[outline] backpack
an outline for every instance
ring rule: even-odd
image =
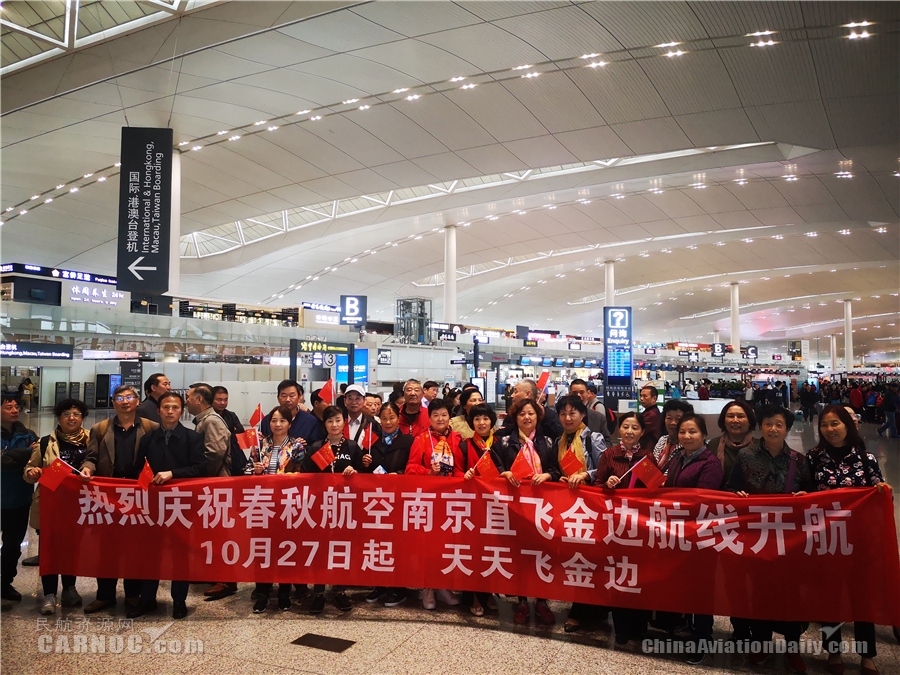
[[[874,406],[875,404],[875,407],[882,407],[884,403],[884,399],[882,395],[880,393],[876,395]]]

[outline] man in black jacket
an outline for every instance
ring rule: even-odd
[[[552,441],[558,438],[564,432],[557,413],[554,409],[545,406],[543,418],[537,428],[538,434],[548,437]],[[535,382],[530,379],[521,379],[515,386],[511,394],[512,405],[523,399],[528,399],[538,402],[539,393]],[[515,420],[508,416],[504,420],[502,429],[498,435],[507,435],[514,426]]]
[[[225,386],[215,386],[213,390],[213,409],[225,422],[231,433],[231,476],[243,476],[247,458],[237,441],[237,436],[245,431],[238,417],[234,412],[227,409],[230,394]]]
[[[164,374],[158,373],[153,373],[146,381],[144,385],[145,399],[138,405],[137,414],[143,418],[159,423],[160,419],[159,412],[159,399],[161,395],[169,391],[171,387],[169,379]]]
[[[142,467],[145,457],[154,473],[153,483],[161,485],[174,478],[191,478],[205,476],[207,464],[202,437],[198,433],[183,426],[179,421],[184,408],[184,401],[180,394],[172,391],[160,395],[159,402],[161,426],[143,437],[138,448],[137,461]],[[127,614],[128,618],[135,618],[156,610],[157,606],[156,595],[160,580],[146,580],[142,582],[140,604]],[[172,580],[171,593],[173,601],[173,619],[183,619],[187,613],[186,604],[189,582]]]

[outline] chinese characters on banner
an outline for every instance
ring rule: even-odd
[[[430,477],[304,474],[185,480],[143,491],[132,481],[97,478],[87,484],[70,475],[56,491],[43,494],[41,572],[112,578],[212,578],[243,582],[329,583],[356,586],[401,586],[485,591],[614,606],[767,619],[829,621],[865,620],[884,625],[900,625],[900,564],[890,496],[873,489],[846,489],[795,497],[772,495],[740,499],[723,492],[688,490],[602,490],[588,487],[572,490],[559,483],[515,489],[502,479],[488,481]]]

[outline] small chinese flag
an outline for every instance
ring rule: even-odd
[[[522,481],[533,476],[533,471],[530,465],[521,451],[517,455],[510,469],[511,473],[520,481]]]
[[[43,486],[51,491],[55,491],[64,480],[73,470],[72,466],[57,458],[48,467],[44,468],[38,481],[39,485]]]
[[[250,428],[240,434],[236,434],[236,438],[238,442],[239,446],[242,450],[248,450],[259,446],[258,434],[255,428]]]
[[[500,474],[490,455],[490,449],[481,456],[475,466],[478,476],[489,480],[499,477]]]
[[[645,484],[648,489],[656,489],[665,482],[666,478],[664,474],[659,470],[648,455],[643,458],[639,463],[634,466],[633,471],[634,475]]]
[[[322,448],[312,455],[312,458],[320,470],[325,470],[326,467],[330,465],[336,460],[330,444],[326,442],[322,447]]]
[[[536,384],[537,389],[539,394],[544,391],[548,383],[550,376],[550,371],[544,370],[540,376]]]
[[[147,460],[145,458],[145,463],[138,479],[137,478],[138,485],[142,490],[147,491],[153,480],[154,474]]]
[[[329,405],[334,405],[334,386],[333,379],[329,379],[322,388],[319,395],[322,400]]]
[[[263,415],[261,409],[261,404],[258,403],[257,407],[249,420],[249,424],[251,427],[255,427],[259,425],[263,419]]]
[[[584,464],[578,459],[572,449],[568,449],[567,451],[560,460],[560,467],[567,477],[585,470]]]

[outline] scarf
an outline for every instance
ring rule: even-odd
[[[385,434],[382,438],[386,446],[391,446],[393,442],[400,432],[398,427],[394,432],[389,434]]]
[[[537,476],[543,472],[540,458],[535,448],[534,439],[536,436],[536,430],[532,431],[529,436],[525,436],[521,429],[519,432],[519,438],[521,442],[521,452],[528,463],[533,472],[533,475]]]
[[[724,466],[725,458],[725,449],[726,443],[731,447],[737,450],[739,450],[749,445],[754,440],[751,432],[750,431],[741,443],[735,444],[728,441],[728,433],[723,433],[717,446],[716,455],[719,460]]]
[[[270,436],[267,440],[270,444],[270,449],[265,457],[265,461],[261,462],[265,467],[264,473],[267,473],[272,459],[272,453],[276,453],[277,461],[277,474],[283,474],[287,465],[291,458],[292,452],[285,452],[285,449],[290,447],[291,441],[290,437],[286,437],[280,446],[276,446],[273,439]]]
[[[71,434],[66,433],[58,426],[55,433],[57,440],[69,444],[78,448],[84,448],[87,446],[89,439],[89,433],[82,427]]]
[[[587,426],[583,422],[571,437],[567,432],[560,437],[558,447],[558,459],[561,464],[562,459],[570,448],[577,458],[581,462],[583,471],[587,471],[586,457],[582,440],[581,435]]]
[[[481,452],[481,454],[490,449],[493,443],[494,439],[493,431],[492,431],[487,439],[483,439],[479,434],[475,433],[472,437],[472,439],[475,445]]]
[[[433,429],[429,429],[429,437],[431,441],[432,453],[431,463],[440,463],[440,475],[451,475],[454,467],[454,458],[452,450],[447,441],[447,437],[449,434],[449,429],[443,432],[438,432]],[[438,443],[434,442],[437,437]]]

